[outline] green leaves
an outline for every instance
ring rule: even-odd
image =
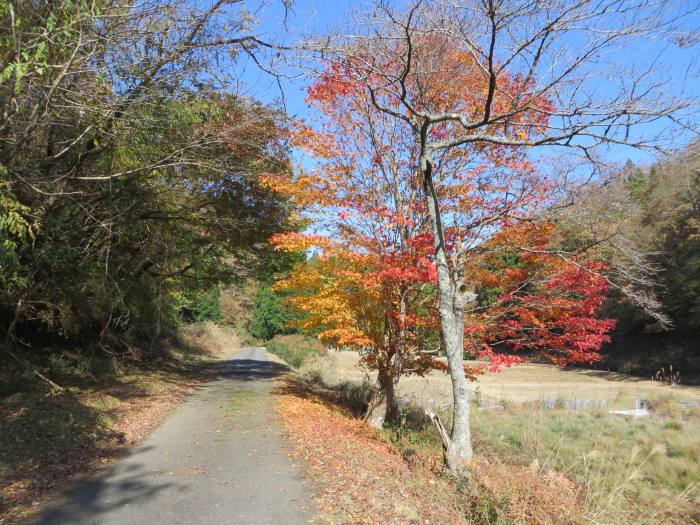
[[[107,351],[132,357],[157,350],[158,337],[180,321],[220,320],[219,286],[285,269],[287,258],[276,258],[265,241],[291,224],[289,202],[260,184],[260,174],[284,174],[290,171],[284,115],[271,107],[227,93],[230,83],[221,78],[217,60],[225,51],[218,43],[244,32],[248,22],[236,18],[236,8],[223,1],[217,10],[174,2],[126,4],[109,0],[58,0],[50,2],[0,2],[0,111],[4,116],[0,155],[0,331],[36,347]]]
[[[283,306],[277,293],[272,290],[268,284],[261,284],[256,293],[252,321],[251,319],[250,330],[251,334],[258,339],[267,340],[278,334],[290,333],[290,329],[286,326],[294,317],[287,307]]]
[[[197,293],[192,304],[192,309],[194,318],[197,322],[210,321],[217,322],[222,319],[222,313],[219,302],[220,291],[218,286],[213,286],[208,290]]]
[[[23,205],[9,195],[3,195],[0,191],[0,235],[4,234],[11,236],[20,241],[35,240],[35,227],[27,217],[31,214],[31,209],[27,206]]]

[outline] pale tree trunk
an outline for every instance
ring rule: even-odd
[[[382,428],[385,422],[394,422],[397,418],[397,404],[395,394],[395,382],[393,377],[384,370],[380,370],[377,381],[377,384],[373,391],[367,410],[364,416],[364,420],[373,428]]]
[[[465,375],[463,353],[464,327],[463,306],[459,308],[460,299],[458,294],[441,294],[440,305],[441,328],[442,336],[446,352],[453,393],[453,427],[449,440],[443,440],[446,467],[452,473],[458,475],[465,475],[473,453],[471,445],[470,418],[470,396],[468,380]]]
[[[443,440],[445,463],[448,470],[455,475],[466,475],[473,452],[471,445],[469,384],[464,371],[464,309],[466,304],[474,300],[475,296],[461,281],[459,268],[450,268],[445,245],[443,225],[437,196],[432,177],[432,163],[429,153],[423,153],[420,166],[429,218],[435,243],[435,260],[438,278],[439,309],[442,339],[446,352],[453,393],[453,428],[448,436],[438,416],[429,411],[429,415],[435,423]]]

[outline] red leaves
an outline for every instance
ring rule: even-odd
[[[480,273],[482,288],[498,291],[491,303],[477,314],[481,324],[468,324],[467,333],[474,339],[481,339],[487,346],[479,349],[479,355],[488,358],[495,367],[515,363],[519,356],[511,355],[505,361],[495,353],[495,348],[516,352],[533,352],[555,364],[566,364],[598,361],[601,357],[599,351],[602,345],[609,340],[608,333],[616,326],[614,321],[596,317],[606,298],[607,282],[602,274],[604,266],[597,261],[577,260],[572,256],[561,255],[549,242],[554,234],[553,225],[544,223],[510,228],[502,231],[487,244],[490,255],[481,260]]]
[[[488,369],[493,372],[497,371],[504,367],[508,367],[523,362],[522,356],[495,353],[489,345],[483,343],[481,350],[479,350],[478,354],[480,358],[488,361],[489,363]]]
[[[306,216],[327,239],[289,238],[285,246],[307,249],[312,245],[322,248],[324,264],[335,256],[337,263],[322,266],[334,275],[306,273],[300,282],[320,281],[302,307],[338,343],[363,341],[367,364],[373,365],[402,351],[420,363],[419,372],[431,364],[417,357],[423,341],[418,333],[436,329],[438,323],[434,292],[436,280],[433,238],[428,232],[420,178],[416,173],[419,151],[413,128],[404,121],[415,117],[409,112],[397,119],[372,109],[375,101],[404,113],[400,93],[386,80],[403,66],[390,53],[380,56],[358,50],[345,61],[332,61],[309,89],[307,102],[314,105],[321,123],[315,127],[297,125],[297,143],[314,156],[315,169],[286,184],[285,190],[305,208]],[[492,369],[520,362],[526,352],[539,354],[554,362],[595,361],[613,323],[595,318],[605,297],[606,285],[598,265],[590,261],[566,260],[549,251],[556,237],[552,223],[529,224],[521,221],[548,198],[550,185],[527,156],[524,147],[465,140],[464,146],[435,151],[435,176],[449,260],[459,250],[469,245],[464,276],[486,297],[466,321],[467,349],[491,363]],[[457,48],[446,36],[416,36],[414,54],[418,58],[406,80],[407,96],[418,110],[425,109],[435,113],[457,112],[476,121],[483,118],[483,101],[491,89],[476,55]],[[532,79],[499,73],[491,113],[504,115],[479,131],[516,141],[534,138],[548,122],[553,102],[534,95]],[[454,121],[447,119],[430,127],[430,140],[456,139],[469,131]],[[510,112],[517,98],[529,110]],[[376,71],[388,73],[380,79]]]
[[[399,284],[413,285],[420,284],[432,284],[436,282],[437,276],[434,263],[425,255],[418,253],[413,253],[397,252],[392,254],[388,254],[380,258],[377,273],[378,279],[387,286],[395,286]]]

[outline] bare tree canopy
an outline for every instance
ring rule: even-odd
[[[380,108],[414,125],[452,123],[454,136],[429,141],[433,151],[478,141],[529,146],[558,145],[589,150],[601,144],[621,144],[662,149],[678,145],[678,137],[697,133],[697,95],[682,85],[687,79],[670,78],[662,51],[643,60],[633,60],[631,55],[651,41],[662,46],[690,46],[698,36],[682,29],[689,16],[696,15],[698,8],[684,2],[611,0],[602,2],[561,0],[544,2],[522,1],[511,2],[486,0],[481,2],[414,2],[405,10],[396,11],[389,3],[376,3],[371,24],[357,21],[357,34],[340,36],[323,51],[351,57],[356,64],[362,64],[368,88],[391,98],[397,105],[382,104]],[[489,86],[485,91],[472,94],[472,104],[467,108],[432,108],[411,85],[441,74],[439,57],[450,47],[466,52]],[[501,125],[526,112],[541,115],[549,120],[532,138],[518,139],[518,129],[528,126],[529,122],[513,123],[506,129]],[[432,39],[431,52],[417,60],[416,54],[426,39]],[[503,83],[506,78],[519,80],[519,89],[512,93]],[[495,104],[501,95],[508,98],[508,103]],[[692,76],[698,64],[688,64]]]
[[[692,45],[697,35],[686,30],[688,18],[697,14],[698,6],[683,2],[640,0],[463,1],[448,2],[421,0],[399,4],[378,1],[359,12],[349,30],[307,45],[321,56],[324,69],[330,62],[339,83],[364,87],[376,111],[402,122],[415,141],[415,175],[420,182],[435,245],[442,337],[450,368],[454,397],[454,424],[450,438],[442,431],[447,465],[452,472],[461,472],[471,457],[468,390],[463,364],[465,312],[476,297],[469,263],[508,216],[512,220],[523,213],[523,203],[510,187],[535,188],[524,178],[531,169],[522,169],[530,162],[543,162],[545,152],[572,151],[596,170],[600,170],[602,152],[625,146],[663,152],[682,145],[697,136],[697,94],[683,85],[686,79],[671,78],[663,52],[667,47]],[[464,210],[445,206],[445,195],[464,182],[446,180],[445,159],[468,158],[463,169],[481,167],[487,174],[475,181],[499,181],[504,164],[493,157],[510,158],[508,168],[521,183],[507,186],[497,214],[470,217]],[[642,290],[655,269],[644,265],[643,256],[618,241],[621,264],[606,278],[662,321],[656,300]],[[577,267],[579,252],[550,246],[546,250]],[[632,57],[646,46],[651,55],[641,60]],[[688,63],[690,75],[696,66]],[[598,246],[599,238],[587,245]]]

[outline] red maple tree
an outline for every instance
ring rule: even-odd
[[[314,157],[317,165],[298,174],[292,181],[270,179],[271,186],[295,198],[315,230],[306,233],[279,236],[274,240],[281,249],[322,248],[322,255],[277,285],[298,293],[290,302],[306,313],[301,327],[316,332],[330,344],[360,348],[364,364],[378,370],[383,410],[391,414],[396,383],[402,373],[424,373],[430,368],[449,368],[426,351],[424,333],[440,329],[436,291],[435,237],[430,228],[422,178],[416,169],[420,154],[417,141],[403,119],[375,109],[376,97],[384,97],[389,104],[393,94],[368,91],[358,77],[369,74],[359,60],[330,63],[309,90],[308,102],[318,110],[320,123],[297,126],[296,143]],[[468,279],[475,300],[466,313],[464,351],[487,361],[491,370],[521,361],[525,352],[534,353],[560,365],[599,359],[598,351],[613,323],[595,317],[605,298],[606,282],[596,261],[564,259],[557,254],[554,224],[526,220],[546,199],[550,187],[521,148],[484,144],[470,148],[452,149],[437,153],[433,177],[442,215],[443,246],[453,262]],[[440,57],[451,77],[423,86],[419,76],[414,87],[431,104],[464,110],[476,102],[471,98],[488,87],[469,54],[448,48]],[[493,132],[533,133],[547,121],[539,111],[495,125]],[[508,97],[527,89],[524,79],[504,77],[496,104],[508,104]],[[462,375],[473,376],[484,367],[462,364]],[[435,136],[454,132],[447,123],[429,130]],[[420,42],[428,51],[440,42]]]

